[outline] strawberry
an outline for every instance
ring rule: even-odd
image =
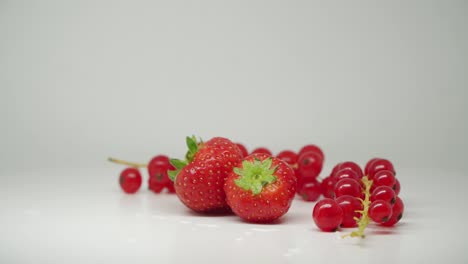
[[[231,207],[232,211],[243,219],[249,222],[257,222],[262,223],[274,221],[286,213],[289,209],[296,191],[296,177],[292,168],[285,162],[277,158],[264,154],[251,154],[238,164],[229,175],[224,186],[228,205]]]
[[[226,138],[216,137],[206,142],[197,143],[196,138],[188,136],[186,140],[189,150],[186,155],[185,161],[172,159],[171,162],[178,170],[169,173],[169,177],[174,181],[175,192],[182,203],[192,210],[199,212],[212,212],[225,211],[229,210],[223,188],[225,180],[232,169],[241,159],[241,153],[238,147],[232,142]]]

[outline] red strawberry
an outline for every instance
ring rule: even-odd
[[[187,137],[187,146],[190,148],[186,155],[186,161],[172,159],[171,162],[178,170],[170,173],[170,177],[174,180],[174,186],[177,195],[184,205],[193,210],[199,212],[207,212],[224,211],[229,210],[223,188],[225,180],[232,169],[241,159],[241,153],[238,147],[232,142],[226,138],[216,137],[204,143],[197,143],[195,138]]]
[[[227,202],[235,214],[239,216],[243,219],[250,222],[270,222],[277,219],[286,213],[289,209],[296,191],[296,177],[292,168],[285,162],[277,158],[264,154],[252,154],[246,158],[236,166],[227,178],[224,188],[226,194]]]

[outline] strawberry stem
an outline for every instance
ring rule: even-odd
[[[235,167],[232,171],[241,177],[235,180],[235,184],[246,191],[249,190],[255,195],[260,194],[264,186],[265,186],[276,181],[277,178],[274,175],[276,171],[276,167],[272,167],[272,161],[271,157],[262,161],[258,159],[253,160],[255,161],[244,160],[242,163],[242,168]]]
[[[110,157],[109,156],[108,161],[119,164],[130,166],[136,168],[143,168],[147,167],[147,164],[141,163],[130,162],[128,161],[123,160]]]
[[[364,232],[366,228],[370,222],[370,218],[368,214],[369,207],[371,203],[370,200],[370,191],[373,181],[369,180],[367,176],[364,176],[361,180],[364,185],[364,189],[363,192],[365,196],[364,201],[363,199],[359,199],[363,205],[363,210],[358,210],[355,212],[361,213],[361,219],[355,218],[358,224],[358,230],[342,236],[344,238],[349,236],[350,237],[358,237],[365,238],[365,236]]]

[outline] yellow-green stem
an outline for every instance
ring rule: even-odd
[[[348,236],[353,237],[359,237],[364,238],[365,236],[364,232],[366,227],[367,227],[370,222],[370,219],[368,213],[369,207],[371,203],[370,200],[370,191],[372,184],[372,180],[369,180],[367,176],[364,176],[361,181],[364,185],[364,189],[363,192],[365,196],[363,201],[361,198],[360,200],[363,205],[363,210],[361,210],[355,211],[361,213],[361,218],[355,218],[358,224],[358,230],[354,231],[349,234],[343,236],[343,238]]]
[[[143,168],[147,167],[147,164],[142,163],[138,163],[126,161],[125,160],[117,159],[110,157],[109,156],[108,161],[115,163],[129,166],[137,168]]]

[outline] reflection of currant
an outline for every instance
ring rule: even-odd
[[[160,193],[165,187],[171,193],[175,193],[173,182],[169,179],[168,175],[168,171],[175,170],[175,168],[171,165],[167,156],[163,155],[158,155],[151,159],[149,163],[147,164],[130,162],[123,160],[113,158],[109,158],[109,161],[120,164],[130,166],[130,168],[126,168],[120,175],[120,185],[124,192],[129,193],[135,193],[141,187],[142,179],[141,175],[138,168],[147,168],[149,176],[148,183],[149,189],[156,193]]]

